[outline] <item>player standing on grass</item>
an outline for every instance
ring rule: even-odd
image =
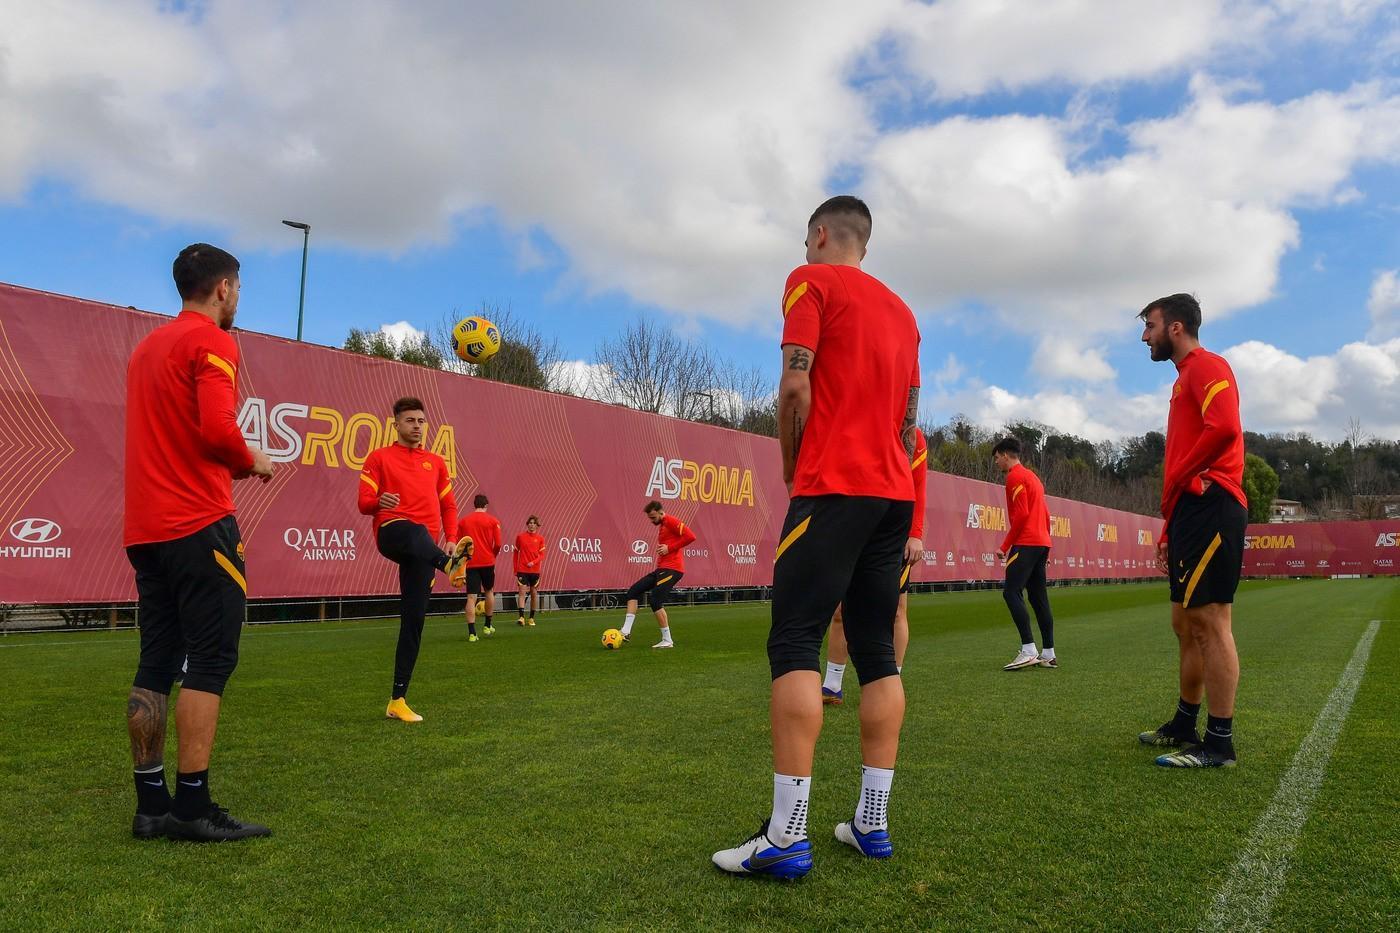
[[[438,540],[452,542],[457,536],[457,509],[446,464],[442,457],[423,448],[427,419],[422,401],[406,396],[393,404],[394,426],[398,436],[396,443],[373,451],[366,458],[360,478],[357,504],[361,513],[372,516],[377,549],[383,556],[399,565],[401,623],[396,650],[394,680],[386,717],[408,722],[418,722],[423,719],[406,704],[406,693],[417,660],[435,569],[451,575],[473,547],[469,536],[456,540],[449,555],[438,546]]]
[[[1005,489],[1010,527],[997,553],[1004,562],[1005,576],[1003,595],[1022,641],[1020,652],[1003,670],[1014,671],[1036,666],[1058,668],[1054,647],[1053,620],[1048,595],[1046,573],[1051,543],[1049,514],[1041,481],[1033,472],[1021,463],[1022,444],[1016,437],[1007,437],[997,442],[993,449],[994,464],[1005,474]],[[1042,651],[1037,652],[1022,591],[1028,595],[1042,638]]]
[[[864,202],[846,195],[828,200],[808,219],[806,263],[789,275],[784,295],[783,369],[778,394],[779,437],[791,500],[776,553],[768,651],[772,681],[771,724],[774,758],[772,814],[748,840],[712,855],[716,866],[733,873],[801,877],[813,866],[806,826],[815,747],[822,726],[820,651],[823,635],[838,604],[844,607],[846,638],[862,689],[861,710],[862,788],[853,819],[836,825],[835,837],[873,858],[892,855],[886,812],[906,701],[894,656],[893,631],[902,568],[918,555],[907,554],[915,493],[911,479],[919,385],[919,335],[913,313],[895,293],[860,269],[871,230],[871,215]]]
[[[1180,657],[1180,697],[1175,717],[1154,731],[1140,734],[1140,742],[1156,746],[1185,746],[1181,752],[1160,755],[1155,763],[1169,767],[1219,767],[1236,765],[1231,729],[1240,668],[1231,626],[1232,603],[1241,572],[1248,511],[1243,488],[1244,447],[1237,380],[1225,359],[1200,347],[1198,336],[1202,310],[1193,295],[1176,294],[1151,302],[1139,315],[1145,324],[1141,340],[1150,346],[1152,361],[1172,360],[1179,372],[1170,403],[1164,469],[1162,512],[1166,525],[1158,546],[1158,567],[1168,573],[1173,627],[1178,637]],[[1197,737],[1196,724],[1203,693],[1208,699],[1208,717],[1204,743]]]
[[[667,516],[660,502],[650,501],[644,509],[646,516],[658,529],[657,568],[634,583],[626,595],[627,603],[625,619],[621,630],[624,640],[630,641],[630,636],[641,597],[647,594],[648,604],[659,622],[661,639],[653,648],[666,649],[674,647],[669,625],[668,614],[664,607],[666,599],[684,574],[684,548],[697,540],[695,532],[674,516]]]
[[[225,251],[201,242],[184,248],[174,262],[172,272],[183,305],[179,317],[147,334],[132,353],[127,371],[124,544],[136,578],[141,655],[126,709],[137,803],[132,832],[138,838],[167,837],[198,841],[224,841],[271,834],[267,827],[237,820],[210,799],[209,763],[224,688],[237,663],[246,603],[244,549],[234,514],[232,479],[258,476],[266,483],[274,469],[266,453],[246,443],[236,423],[236,378],[240,350],[230,334],[240,297],[239,261]],[[165,784],[164,757],[168,697],[186,656],[188,667],[175,708],[179,755],[173,801]]]
[[[534,626],[539,602],[538,588],[545,549],[545,540],[538,532],[540,525],[538,517],[532,514],[527,520],[525,531],[518,534],[514,543],[513,566],[518,586],[518,625]],[[529,616],[527,621],[525,611],[527,595],[529,600]]]
[[[908,596],[912,568],[922,554],[926,498],[927,466],[927,444],[924,435],[916,428],[916,442],[912,473],[914,488],[914,509],[909,538],[905,547],[906,563],[900,579],[900,592],[894,627],[894,644],[896,668],[901,675],[909,639]],[[838,606],[828,633],[828,661],[822,691],[822,702],[828,705],[843,705],[842,681],[849,654],[844,632],[842,612]]]
[[[470,642],[476,642],[477,594],[481,593],[484,622],[483,634],[489,636],[495,633],[492,621],[494,606],[495,563],[503,542],[501,521],[488,512],[489,498],[480,492],[474,496],[474,510],[462,519],[462,531],[474,540],[474,552],[465,564],[465,583],[467,590],[466,615]],[[460,586],[463,581],[460,577],[454,583]]]

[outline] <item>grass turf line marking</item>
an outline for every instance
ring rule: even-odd
[[[1362,680],[1380,622],[1373,619],[1363,633],[1347,665],[1279,783],[1278,788],[1266,811],[1260,818],[1245,849],[1227,877],[1200,930],[1265,930],[1269,925],[1272,906],[1287,876],[1290,857],[1323,781],[1330,758]]]

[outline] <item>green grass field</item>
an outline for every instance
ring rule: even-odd
[[[655,625],[644,616],[628,649],[607,653],[596,638],[618,615],[559,613],[524,631],[500,615],[495,638],[468,645],[460,620],[430,619],[410,699],[427,720],[417,726],[385,721],[396,622],[257,627],[244,634],[241,665],[227,693],[211,777],[214,796],[237,815],[271,824],[273,838],[216,847],[130,839],[133,800],[123,710],[138,647],[134,632],[15,636],[0,638],[0,823],[4,836],[0,928],[741,928],[796,929],[1188,928],[1198,927],[1369,623],[1383,619],[1368,667],[1273,908],[1276,929],[1400,929],[1400,580],[1247,583],[1237,602],[1236,629],[1243,670],[1235,728],[1241,766],[1230,771],[1180,772],[1155,768],[1134,735],[1165,720],[1175,705],[1175,648],[1163,588],[1136,585],[1052,590],[1062,669],[1001,673],[1017,642],[997,592],[916,596],[905,676],[909,710],[891,806],[895,858],[869,863],[831,838],[831,826],[851,814],[859,787],[856,682],[848,670],[846,706],[827,709],[811,801],[816,868],[799,884],[727,877],[711,867],[709,853],[751,834],[770,807],[764,605],[672,610],[678,650],[652,653]]]

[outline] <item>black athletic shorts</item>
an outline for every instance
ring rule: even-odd
[[[488,590],[495,591],[495,566],[486,567],[468,567],[466,573],[466,590],[468,594],[481,593]]]
[[[900,584],[898,592],[901,594],[908,594],[910,585],[912,572],[912,564],[905,563],[900,578]]]
[[[903,553],[912,519],[913,502],[871,497],[828,495],[791,499],[775,561],[768,654],[773,679],[798,669],[819,672],[820,647],[827,627],[838,605],[842,606],[845,636],[861,685],[895,674],[893,629],[904,567]]]
[[[517,581],[520,586],[529,587],[537,587],[540,579],[540,573],[517,573]]]
[[[184,688],[221,695],[227,681],[236,666],[246,603],[246,573],[243,547],[236,521],[231,514],[188,536],[170,541],[129,546],[126,550],[137,580],[140,659],[133,686],[167,695],[187,656],[189,668],[183,679]]]
[[[626,594],[627,601],[640,600],[645,593],[647,597],[647,602],[653,613],[663,608],[670,593],[683,576],[682,572],[666,568],[659,568],[635,582]]]
[[[1168,568],[1171,602],[1192,608],[1213,603],[1232,603],[1240,579],[1248,511],[1229,492],[1217,484],[1212,486],[1202,495],[1184,494],[1176,505],[1168,526]]]

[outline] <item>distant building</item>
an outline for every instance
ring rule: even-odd
[[[1299,500],[1274,499],[1271,503],[1270,510],[1271,522],[1299,522],[1308,520],[1303,505]]]

